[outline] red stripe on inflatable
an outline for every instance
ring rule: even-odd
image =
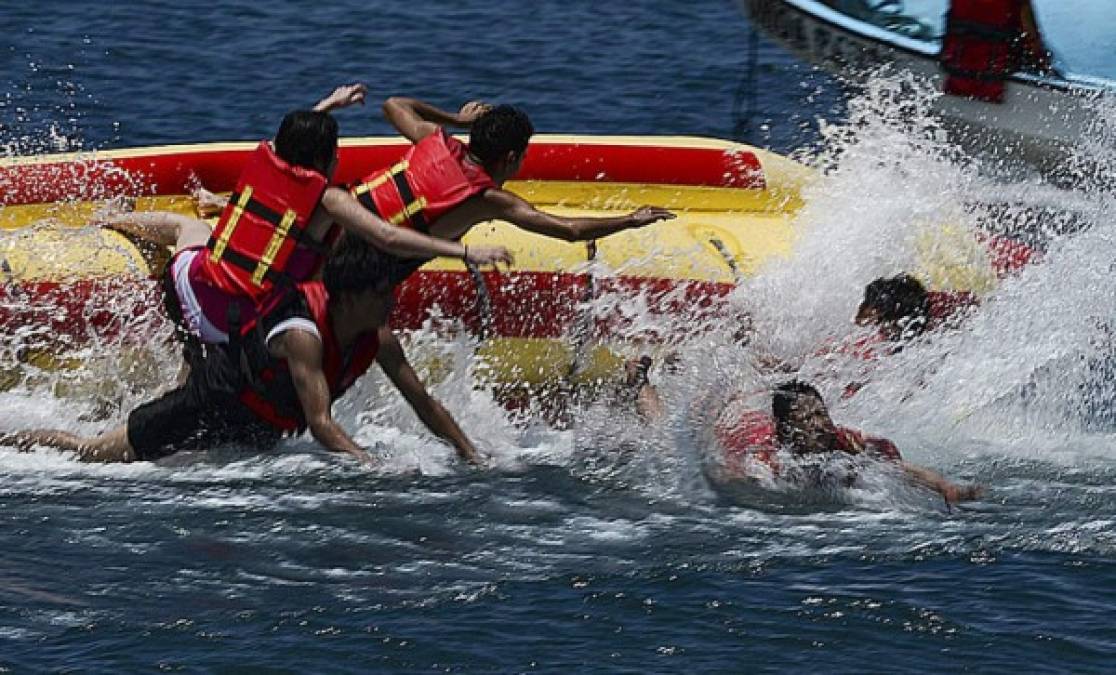
[[[162,298],[154,281],[128,277],[88,279],[62,283],[50,281],[11,283],[0,286],[0,334],[5,335],[5,344],[12,347],[51,348],[62,353],[68,347],[82,346],[92,340],[113,339],[126,334],[132,343],[152,340],[164,320]]]
[[[731,286],[719,283],[628,277],[599,280],[590,298],[588,277],[584,275],[536,272],[484,273],[485,285],[490,301],[490,315],[483,318],[473,279],[465,272],[419,271],[400,287],[391,321],[394,328],[416,329],[434,314],[461,321],[470,331],[479,334],[486,322],[495,337],[526,338],[562,338],[578,327],[589,328],[594,336],[601,338],[632,329],[635,323],[620,310],[636,298],[646,310],[639,318],[662,316],[678,317],[696,325],[701,317],[717,313]],[[31,346],[69,347],[97,340],[127,339],[132,343],[150,340],[163,324],[162,297],[156,281],[123,277],[74,281],[11,283],[0,287],[0,335],[24,335]]]
[[[732,284],[657,278],[623,277],[598,280],[591,294],[587,275],[562,273],[517,271],[512,273],[487,272],[483,275],[491,306],[491,315],[487,320],[494,336],[516,338],[559,338],[567,336],[582,323],[597,337],[604,337],[632,329],[638,319],[660,316],[679,317],[696,324],[704,317],[718,313],[723,306],[720,302],[732,289]],[[419,271],[397,290],[397,305],[390,319],[393,328],[416,329],[437,309],[438,315],[461,320],[471,332],[480,333],[485,321],[474,281],[465,272]],[[630,318],[621,310],[637,297],[645,311],[637,318]]]
[[[250,150],[207,150],[202,149],[149,157],[128,157],[111,160],[94,159],[5,167],[0,167],[0,201],[4,205],[102,199],[120,194],[143,195],[169,195],[186,193],[199,182],[212,191],[231,191]],[[705,148],[558,143],[540,141],[530,146],[518,178],[524,180],[560,180],[594,182],[619,182],[763,189],[766,185],[762,167],[754,152]],[[401,143],[388,145],[349,146],[341,148],[339,169],[334,182],[345,185],[372,171],[395,163],[410,145]]]
[[[541,143],[529,147],[519,178],[530,180],[570,180],[574,181],[643,183],[763,189],[766,185],[762,167],[754,153],[744,150],[727,151],[719,149],[653,146],[554,144]]]

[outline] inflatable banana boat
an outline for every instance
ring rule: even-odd
[[[533,139],[518,178],[505,186],[544,210],[567,215],[615,216],[645,204],[673,209],[679,218],[592,242],[569,243],[534,235],[502,222],[482,223],[465,238],[466,244],[504,244],[514,251],[516,263],[511,269],[475,270],[456,260],[433,260],[402,286],[392,324],[407,330],[441,318],[478,336],[484,376],[497,383],[543,384],[562,378],[599,378],[614,370],[624,342],[651,343],[668,331],[684,330],[712,312],[737,281],[754,273],[767,259],[789,253],[793,237],[791,222],[810,172],[792,161],[754,148],[711,139],[674,137],[539,136]],[[154,277],[165,251],[148,250],[120,235],[88,224],[112,197],[133,197],[136,210],[166,210],[195,215],[190,190],[199,185],[216,192],[230,191],[255,143],[214,143],[2,160],[0,169],[0,329],[6,346],[0,358],[21,360],[65,357],[68,349],[120,340],[147,340],[166,327],[152,317],[163,310]],[[335,181],[345,183],[396,162],[409,146],[400,138],[344,139]]]

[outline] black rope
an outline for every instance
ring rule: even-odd
[[[734,95],[733,108],[733,138],[738,141],[750,141],[753,131],[753,120],[758,111],[756,106],[757,92],[756,86],[759,63],[758,51],[759,47],[759,33],[754,27],[750,29],[743,75]]]

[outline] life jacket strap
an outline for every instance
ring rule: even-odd
[[[410,163],[406,160],[402,160],[371,180],[358,185],[353,189],[353,193],[361,204],[375,214],[393,225],[400,225],[407,221],[416,230],[425,233],[429,233],[429,225],[423,212],[427,205],[427,199],[423,197],[417,198],[406,176]],[[393,214],[383,214],[376,208],[371,192],[388,181],[392,181],[404,206],[401,210]]]
[[[256,275],[261,265],[262,260],[257,260],[234,249],[226,249],[220,257],[220,261],[229,263],[253,275],[252,282],[261,287],[264,280],[268,281],[278,286],[293,287],[294,282],[289,275],[271,268],[270,263],[264,268],[257,282]],[[217,243],[211,238],[208,244],[211,248]]]
[[[233,210],[221,233],[220,237],[215,241],[211,238],[208,247],[211,251],[210,256],[210,261],[216,263],[220,261],[225,252],[239,221],[250,201],[253,189],[251,185],[246,185],[240,194],[230,196],[229,203]]]
[[[251,281],[258,286],[262,286],[263,279],[270,270],[281,247],[291,231],[291,227],[297,216],[296,212],[292,210],[287,210],[274,232],[265,250],[252,274]]]
[[[950,18],[948,22],[947,34],[962,35],[980,38],[995,42],[1011,42],[1020,36],[1019,31],[967,20],[954,19]]]
[[[229,202],[233,210],[219,238],[215,241],[211,240],[210,260],[215,263],[220,261],[244,213],[249,213],[271,224],[277,232],[281,231],[285,234],[277,240],[274,236],[269,244],[269,250],[274,244],[276,252],[286,238],[292,239],[299,245],[318,255],[327,253],[327,245],[313,239],[304,229],[292,227],[299,214],[289,208],[283,213],[279,213],[252,197],[253,189],[252,185],[246,185],[240,193],[235,192],[230,195]]]

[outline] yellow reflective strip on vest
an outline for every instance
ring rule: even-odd
[[[407,206],[401,211],[388,218],[388,222],[393,225],[399,225],[404,221],[410,218],[422,210],[427,206],[427,201],[425,197],[421,197],[416,200]]]
[[[296,211],[288,209],[285,213],[279,225],[273,234],[251,278],[252,283],[261,287],[265,275],[273,263],[277,254],[288,235],[289,231],[297,216]]]
[[[216,264],[220,260],[247,205],[251,198],[254,189],[249,185],[245,185],[242,191],[230,217],[225,226],[210,255],[210,261]]]
[[[403,160],[394,165],[388,170],[380,174],[371,180],[357,186],[353,191],[354,196],[358,196],[369,191],[373,190],[408,168],[409,164],[408,160]]]

